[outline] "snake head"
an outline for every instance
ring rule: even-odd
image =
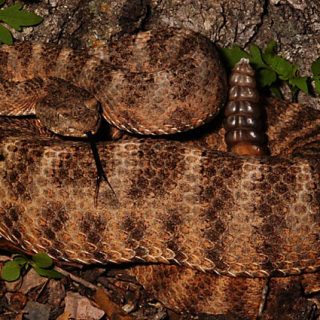
[[[83,89],[81,89],[64,80],[56,78],[50,78],[47,83],[47,95],[36,105],[36,115],[43,125],[51,131],[57,134],[70,137],[86,137],[86,133],[90,131],[91,135],[96,133],[100,125],[100,106],[98,102],[90,93]]]

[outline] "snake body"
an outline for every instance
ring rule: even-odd
[[[217,114],[226,98],[226,77],[215,48],[208,39],[191,31],[170,28],[165,30],[145,32],[134,36],[129,36],[90,55],[87,50],[74,50],[53,45],[24,43],[13,46],[3,46],[0,51],[1,73],[1,96],[2,104],[0,115],[25,115],[36,114],[48,128],[59,134],[74,136],[82,136],[84,131],[95,131],[98,123],[95,99],[101,104],[103,116],[110,123],[121,129],[131,132],[143,134],[170,134],[191,129],[205,123]],[[74,108],[69,118],[66,114],[69,108]]]
[[[29,251],[45,251],[55,258],[86,263],[149,263],[182,265],[183,270],[170,266],[160,266],[158,273],[145,267],[135,271],[147,285],[164,270],[171,270],[167,278],[180,274],[181,279],[192,278],[192,284],[202,292],[198,301],[176,298],[187,289],[177,285],[165,301],[177,310],[186,309],[197,312],[216,312],[223,309],[223,294],[212,303],[208,286],[220,288],[246,288],[243,292],[250,292],[250,279],[241,279],[240,276],[256,278],[259,285],[270,275],[292,275],[319,270],[320,264],[320,162],[319,157],[320,111],[294,104],[288,105],[273,101],[267,109],[269,145],[272,156],[259,158],[239,157],[226,152],[225,146],[221,141],[222,131],[211,135],[218,150],[212,150],[197,142],[185,143],[172,140],[136,139],[97,144],[102,163],[115,195],[106,183],[101,185],[97,208],[94,204],[96,167],[89,148],[86,142],[64,140],[41,134],[35,120],[0,117],[1,128],[0,163],[0,235]],[[152,89],[153,101],[170,100],[169,108],[182,104],[188,111],[178,118],[172,114],[182,113],[176,109],[162,119],[160,129],[155,129],[157,116],[149,115],[139,125],[136,107],[120,105],[115,117],[110,114],[117,94],[115,89],[103,95],[100,84],[110,84],[116,88],[117,79],[124,79],[117,67],[106,75],[98,70],[109,68],[100,61],[95,68],[97,75],[89,74],[86,80],[79,80],[95,59],[85,59],[87,69],[70,69],[64,57],[74,57],[70,61],[76,61],[75,55],[55,53],[59,61],[48,60],[44,63],[44,53],[37,66],[33,59],[41,54],[27,44],[25,49],[30,55],[18,54],[17,48],[0,50],[4,70],[1,75],[10,97],[19,92],[29,91],[32,98],[21,93],[13,102],[8,98],[3,99],[2,115],[17,115],[35,113],[35,100],[50,106],[50,99],[45,98],[45,91],[55,92],[55,85],[64,82],[66,87],[79,86],[86,81],[83,101],[90,101],[91,97],[101,99],[105,118],[119,127],[131,131],[149,133],[170,133],[199,125],[213,116],[224,100],[225,92],[218,96],[224,85],[224,75],[207,41],[191,33],[196,48],[206,48],[208,54],[189,54],[184,62],[189,67],[195,87],[179,82],[173,84],[189,92],[176,100],[171,87],[157,93]],[[162,47],[173,34],[171,29],[167,37],[164,32],[156,41],[143,41],[147,48]],[[181,47],[177,47],[167,63],[170,71],[178,56],[183,56]],[[139,100],[151,99],[148,95],[151,89],[140,87]],[[64,75],[61,80],[57,79],[58,73],[42,74],[56,69]],[[128,60],[124,43],[122,61]],[[154,81],[163,71],[151,73]],[[192,119],[189,123],[177,121],[186,118]],[[138,89],[132,89],[131,96],[138,94]],[[18,89],[10,85],[18,81]],[[12,65],[16,65],[17,73],[12,70]],[[121,73],[127,72],[128,68],[122,68]],[[207,71],[211,65],[216,69]],[[161,60],[154,58],[156,65]],[[218,79],[218,84],[209,82]],[[170,57],[164,57],[161,64]],[[190,116],[192,110],[196,118]]]

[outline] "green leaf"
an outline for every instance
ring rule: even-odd
[[[283,96],[279,88],[275,86],[271,86],[270,89],[272,96],[282,99],[283,99]]]
[[[262,58],[264,62],[270,66],[272,64],[272,60],[275,55],[276,50],[277,46],[277,45],[276,41],[272,40],[270,41],[269,41],[263,53],[262,54]]]
[[[220,52],[224,60],[228,66],[228,67],[232,69],[236,63],[240,61],[241,58],[249,58],[249,57],[248,53],[247,53],[238,46],[236,45],[235,45],[231,48],[224,48],[220,49]]]
[[[277,42],[274,40],[272,40],[268,42],[266,47],[264,51],[264,54],[271,56],[275,54],[277,47]]]
[[[273,70],[269,69],[262,69],[258,71],[258,75],[257,78],[260,86],[262,87],[266,87],[272,85],[277,80],[277,76],[275,72]]]
[[[32,258],[32,259],[37,266],[41,268],[48,268],[52,267],[53,263],[53,260],[45,253],[36,253]]]
[[[23,26],[31,26],[36,25],[42,22],[43,18],[39,16],[32,12],[27,11],[22,9],[22,4],[18,3],[3,9],[1,10],[0,11],[0,20],[1,20],[12,27],[17,31],[21,31]]]
[[[299,89],[308,94],[309,94],[308,79],[308,77],[297,77],[289,79],[289,84],[290,84],[297,87]]]
[[[273,54],[267,54],[263,53],[262,56],[263,59],[268,66],[271,66],[273,59],[275,55]]]
[[[0,23],[0,42],[10,45],[13,44],[13,38],[11,32],[6,28],[2,25]]]
[[[318,76],[320,75],[320,57],[314,61],[311,66],[311,68],[313,75]]]
[[[16,255],[13,259],[14,263],[15,262],[21,266],[21,267],[27,264],[28,263],[28,259],[26,257],[19,255],[17,257]]]
[[[251,57],[250,58],[250,62],[257,68],[266,68],[267,66],[264,62],[262,58],[261,51],[259,47],[257,45],[253,44],[252,44],[249,49]]]
[[[60,273],[53,269],[45,269],[41,268],[36,265],[35,264],[34,268],[37,273],[41,276],[53,279],[61,279],[62,277],[62,275]]]
[[[18,263],[14,261],[9,261],[5,263],[1,271],[1,278],[5,280],[6,281],[14,281],[18,279],[20,277],[20,273],[21,269]]]
[[[294,77],[297,71],[297,67],[296,66],[285,59],[279,56],[276,55],[271,58],[270,63],[271,68],[278,74],[280,79],[285,80],[287,80]]]
[[[315,90],[317,94],[320,94],[320,76],[316,77],[314,77],[313,80],[314,80]]]

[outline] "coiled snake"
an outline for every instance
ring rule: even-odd
[[[34,114],[51,130],[66,136],[83,136],[86,131],[96,132],[100,122],[97,112],[100,101],[104,118],[119,128],[132,132],[148,134],[167,134],[186,130],[207,122],[217,114],[224,103],[226,95],[225,75],[212,43],[204,37],[187,30],[168,29],[161,32],[148,32],[125,38],[121,43],[110,45],[107,52],[90,55],[85,51],[75,51],[50,45],[33,45],[26,43],[0,49],[1,106],[0,185],[0,235],[30,251],[45,251],[57,259],[71,260],[87,263],[105,263],[142,262],[180,265],[185,267],[161,266],[157,270],[142,266],[135,271],[148,284],[160,274],[174,275],[181,280],[189,277],[202,294],[196,302],[182,292],[182,285],[177,283],[172,292],[167,289],[168,298],[163,298],[171,307],[199,312],[212,312],[223,311],[230,296],[218,295],[229,286],[229,291],[245,287],[245,292],[250,293],[250,279],[237,278],[241,276],[263,278],[271,275],[288,275],[316,271],[320,266],[320,192],[319,173],[320,113],[314,109],[272,101],[267,107],[269,144],[272,156],[259,158],[241,157],[227,153],[222,138],[222,129],[211,134],[212,149],[199,142],[181,142],[170,139],[134,139],[98,144],[101,162],[116,195],[116,199],[107,185],[101,184],[97,208],[94,204],[96,168],[87,142],[62,139],[43,132],[34,119],[7,117]],[[66,111],[69,106],[75,111]]]

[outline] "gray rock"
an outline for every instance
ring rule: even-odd
[[[26,312],[25,317],[26,319],[33,320],[48,320],[50,315],[50,306],[36,302],[32,301],[29,301],[26,305],[24,311]]]

